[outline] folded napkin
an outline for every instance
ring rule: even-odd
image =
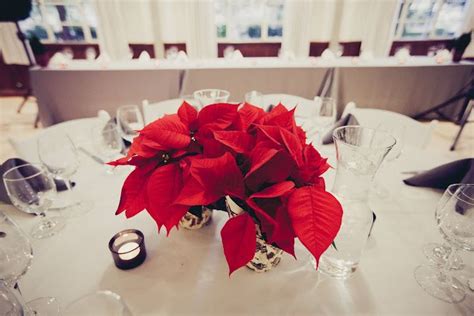
[[[462,184],[474,183],[474,158],[467,158],[442,165],[433,169],[424,172],[404,180],[404,183],[411,186],[432,188],[445,190],[449,185],[457,183],[464,183]]]
[[[2,179],[0,182],[0,200],[8,204],[12,204],[10,199],[7,193],[3,179],[3,175],[9,170],[15,167],[23,165],[28,163],[28,162],[19,158],[12,158],[5,161],[0,167],[0,176]],[[38,183],[32,179],[28,180],[28,185],[24,189],[24,199],[30,201],[32,200],[32,196],[40,187],[41,183]],[[39,170],[33,166],[28,167],[30,168],[23,168],[21,176],[26,177],[34,174]],[[58,191],[63,191],[67,190],[67,186],[63,180],[54,179],[55,184]],[[71,184],[73,186],[76,184],[72,181]]]
[[[143,62],[147,62],[151,60],[151,58],[149,54],[146,50],[145,50],[141,52],[138,58],[139,61]]]
[[[359,124],[356,118],[351,114],[346,114],[337,121],[332,127],[323,137],[322,142],[324,145],[333,143],[333,134],[334,130],[340,127],[351,125],[359,125]]]

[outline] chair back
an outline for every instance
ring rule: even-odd
[[[435,119],[428,124],[424,124],[412,118],[402,114],[386,110],[367,108],[358,108],[354,102],[349,102],[346,106],[343,115],[352,114],[360,125],[372,128],[376,128],[390,130],[396,128],[404,127],[404,144],[412,147],[425,148],[428,144],[431,138],[432,132],[438,122]]]

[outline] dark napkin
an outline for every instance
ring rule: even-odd
[[[0,200],[8,204],[12,204],[6,190],[3,180],[3,174],[12,168],[23,165],[28,164],[28,162],[19,158],[12,158],[5,161],[0,167]],[[31,179],[28,184],[24,189],[24,194],[26,201],[27,199],[31,200],[31,197],[41,184]],[[24,177],[35,174],[39,170],[33,166],[27,168],[22,168],[23,173],[21,175]],[[63,180],[54,179],[55,184],[58,191],[63,191],[67,190],[67,186]],[[76,184],[72,181],[71,184],[73,186]]]
[[[334,123],[333,127],[323,136],[323,138],[322,142],[324,145],[333,143],[333,134],[334,130],[338,128],[343,126],[354,125],[359,125],[359,124],[355,117],[351,114],[347,114],[339,119],[338,121]]]
[[[467,184],[470,183],[474,183],[474,158],[467,158],[442,165],[433,169],[424,172],[404,180],[404,183],[411,186],[432,188],[445,190],[449,185],[459,183]]]

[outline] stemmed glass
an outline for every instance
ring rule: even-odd
[[[65,222],[62,217],[46,217],[46,212],[51,206],[56,196],[56,187],[54,181],[40,165],[27,164],[15,167],[9,170],[3,175],[3,179],[7,193],[13,205],[22,211],[27,213],[31,213],[42,216],[40,222],[33,227],[31,231],[31,236],[39,239],[52,236],[64,228]]]
[[[123,141],[117,126],[116,124],[111,124],[107,123],[105,126],[103,125],[96,126],[92,131],[92,137],[96,150],[101,157],[105,158],[105,161],[110,161],[115,159],[119,157],[124,147]],[[112,167],[105,164],[104,165],[108,174],[113,174],[115,169]]]
[[[434,264],[438,265],[442,265],[446,264],[446,257],[450,248],[438,243],[429,243],[423,247],[423,252],[428,260]],[[446,189],[438,203],[436,207],[435,214],[435,218],[438,223],[443,211],[446,204],[455,193],[457,189],[463,186],[472,186],[469,184],[452,184]],[[456,252],[453,256],[452,269],[459,270],[463,268],[464,266],[462,259]]]
[[[230,95],[229,91],[218,89],[202,89],[204,90],[199,90],[194,92],[193,94],[195,99],[199,101],[201,108],[211,104],[222,103],[223,103],[227,102]]]
[[[99,291],[94,293],[88,294],[78,299],[67,306],[65,310],[65,315],[73,316],[74,315],[78,316],[87,315],[107,315],[128,316],[132,315],[128,307],[122,298],[117,294],[110,291]]]
[[[311,137],[315,140],[315,145],[321,145],[323,140],[324,134],[329,131],[332,125],[335,123],[337,110],[336,107],[336,103],[334,98],[326,97],[323,97],[316,99],[317,103],[316,114],[314,118],[308,122],[311,126],[307,133]]]
[[[392,135],[396,139],[396,143],[385,159],[384,164],[386,165],[396,160],[402,155],[405,143],[406,129],[406,125],[398,125],[386,126],[386,124],[379,124],[376,129],[386,132]],[[374,183],[374,191],[377,196],[382,199],[386,199],[390,197],[390,192],[378,179]]]
[[[125,105],[118,108],[116,118],[118,127],[122,138],[123,138],[131,143],[136,136],[138,136],[138,131],[144,128],[144,120],[139,108],[137,105]]]
[[[17,316],[21,316],[25,315],[26,311],[23,304],[13,291],[4,284],[0,283],[0,315]]]
[[[245,102],[258,107],[262,107],[264,106],[263,95],[261,92],[255,91],[250,91],[245,94]]]
[[[54,132],[50,131],[46,131],[38,140],[38,154],[41,162],[52,175],[57,179],[63,180],[69,192],[71,201],[68,201],[66,208],[66,212],[67,216],[72,217],[81,215],[89,210],[85,202],[81,200],[74,194],[76,192],[72,189],[71,180],[72,176],[77,172],[80,163],[78,151],[72,140],[67,134]]]
[[[465,286],[459,281],[451,275],[454,255],[458,249],[462,249],[470,251],[474,251],[474,185],[460,185],[444,205],[440,209],[437,220],[440,231],[445,240],[449,245],[445,246],[447,250],[443,266],[435,266],[427,264],[418,266],[414,272],[415,279],[424,290],[431,295],[441,300],[451,303],[456,303],[462,301],[465,297]]]
[[[23,231],[7,216],[0,211],[0,285],[2,282],[8,287],[13,288],[21,276],[23,276],[28,270],[31,265],[33,257],[33,253],[30,241]]]

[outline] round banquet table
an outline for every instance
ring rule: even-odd
[[[189,314],[194,315],[311,315],[318,314],[337,315],[348,314],[413,315],[427,314],[434,315],[474,314],[474,293],[470,292],[461,304],[449,304],[431,297],[420,288],[413,277],[415,266],[427,262],[421,250],[425,243],[442,241],[435,224],[434,208],[442,192],[428,189],[407,187],[401,181],[405,176],[400,171],[424,170],[449,161],[448,153],[407,149],[400,158],[384,168],[377,177],[390,189],[391,198],[385,201],[371,195],[370,205],[377,215],[377,220],[358,269],[350,279],[343,281],[329,278],[317,272],[311,264],[309,255],[299,242],[296,243],[297,260],[285,254],[280,265],[269,272],[259,274],[242,267],[229,277],[220,239],[220,231],[228,216],[223,212],[214,212],[211,225],[197,231],[173,230],[168,238],[163,230],[159,235],[154,222],[145,211],[130,219],[114,215],[120,195],[121,186],[130,169],[125,168],[112,175],[106,173],[103,166],[81,153],[81,167],[73,178],[77,185],[75,191],[95,204],[89,212],[80,217],[70,219],[65,229],[55,236],[41,240],[33,240],[34,256],[32,266],[19,282],[25,300],[48,296],[57,297],[63,306],[89,292],[108,289],[121,295],[135,315]],[[140,267],[126,271],[116,269],[108,248],[108,242],[115,233],[126,228],[136,228],[144,233],[148,257]],[[91,119],[78,122],[64,123],[55,129],[66,131],[76,143],[93,151],[87,133],[96,120]],[[39,219],[23,213],[8,205],[1,205],[1,210],[14,219],[26,232]],[[17,147],[18,155],[31,161],[37,160],[33,141]],[[474,275],[472,254],[463,253],[467,268],[458,274],[463,281]],[[322,152],[328,156],[332,165],[336,166],[333,144],[321,147]],[[334,170],[329,170],[325,176],[330,189],[334,176]]]

